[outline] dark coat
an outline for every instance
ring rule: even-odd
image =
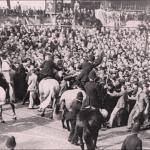
[[[91,72],[93,68],[97,67],[101,62],[102,61],[102,57],[99,57],[94,63],[88,62],[89,61],[82,63],[79,67],[80,70],[81,68],[81,72],[77,78],[77,81],[86,82],[88,81],[88,76],[90,72]]]
[[[86,94],[86,99],[83,103],[83,107],[90,106],[92,106],[96,108],[100,108],[101,106],[101,104],[99,92],[100,92],[99,89],[98,85],[94,82],[92,81],[90,81],[86,83],[84,87]]]
[[[66,113],[65,119],[68,120],[76,120],[76,117],[80,110],[82,106],[82,101],[76,99],[72,102],[71,106],[71,110],[70,111]]]
[[[26,76],[27,76],[25,68],[24,68],[21,64],[17,70],[16,68],[16,73],[14,79],[14,86],[16,98],[20,99],[24,99],[23,98],[27,90],[27,85]]]
[[[54,69],[59,70],[60,70],[54,62],[50,60],[46,61],[41,65],[41,67],[42,69],[40,73],[47,76],[54,77]]]
[[[129,135],[124,141],[122,145],[121,150],[142,150],[142,143],[141,139],[136,135],[138,134],[131,134],[133,135]]]

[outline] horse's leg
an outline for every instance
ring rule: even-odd
[[[17,119],[15,110],[15,106],[13,102],[10,102],[11,107],[13,112],[13,118],[12,119],[16,120]]]
[[[16,120],[17,119],[15,110],[15,106],[13,102],[15,101],[15,98],[13,86],[10,82],[9,84],[9,94],[10,98],[9,96],[10,100],[10,104],[13,112],[13,118],[12,119]]]
[[[65,121],[64,117],[61,121],[62,122],[62,126],[65,130],[66,128],[66,127],[64,123]]]
[[[3,109],[2,111],[2,105],[0,105],[0,123],[5,123],[4,119],[3,121],[2,113]]]
[[[94,147],[93,139],[91,134],[87,128],[85,126],[84,131],[84,138],[87,148],[87,150],[95,150]]]
[[[44,117],[45,115],[45,109],[43,109],[41,115],[41,117]]]
[[[81,150],[84,150],[84,146],[83,137],[83,128],[81,126],[80,129],[78,127],[78,135],[79,137]]]
[[[94,149],[98,148],[97,147],[96,142],[97,144],[98,132],[98,131],[94,133]]]
[[[61,119],[62,123],[62,127],[65,129],[67,129],[67,127],[65,125],[65,110],[63,110],[62,115],[62,121]]]
[[[56,98],[52,98],[51,101],[52,113],[51,117],[49,118],[53,119],[54,107],[55,109],[56,103]]]
[[[66,120],[67,128],[68,131],[70,131],[69,120]]]

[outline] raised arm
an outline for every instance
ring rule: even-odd
[[[114,91],[113,93],[110,93],[108,90],[107,93],[108,94],[111,96],[116,97],[122,96],[124,94],[124,90],[123,92],[119,92],[119,93]]]
[[[95,61],[93,65],[94,68],[101,64],[102,61],[104,56],[104,52],[102,50],[102,52]]]

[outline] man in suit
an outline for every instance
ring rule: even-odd
[[[40,79],[38,80],[43,80],[41,79],[48,77],[55,78],[54,69],[59,70],[61,69],[54,63],[54,59],[53,56],[48,54],[48,56],[47,54],[45,58],[46,60],[41,66],[42,70],[41,68],[40,75]]]
[[[87,60],[83,63],[80,65],[79,64],[79,69],[81,69],[81,72],[77,78],[77,83],[79,84],[80,82],[80,86],[83,87],[84,87],[85,84],[88,80],[88,76],[90,72],[91,72],[93,68],[97,67],[102,61],[103,56],[103,52],[100,56],[99,55],[97,60],[96,61],[94,55],[90,55],[89,58],[89,60]]]
[[[69,111],[66,115],[66,117],[65,115],[66,120],[70,120],[71,122],[71,129],[70,134],[68,140],[70,142],[73,144],[77,145],[78,140],[78,136],[76,132],[75,134],[76,119],[77,115],[79,112],[81,108],[82,104],[83,96],[82,92],[79,92],[77,95],[76,99],[72,102],[71,107]]]
[[[122,145],[121,150],[142,150],[142,141],[138,136],[138,132],[140,129],[140,125],[137,123],[136,122],[133,126],[132,130],[132,134],[128,136],[127,136]]]
[[[86,106],[91,106],[91,107],[93,106],[95,108],[100,108],[101,106],[101,102],[99,98],[100,98],[99,94],[100,92],[98,86],[95,82],[96,76],[97,78],[95,71],[92,70],[89,75],[88,78],[89,76],[89,82],[86,83],[84,87],[85,91],[87,96],[86,95],[86,99],[87,100],[83,101],[83,108],[88,107]]]

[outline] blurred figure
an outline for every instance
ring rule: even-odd
[[[36,92],[38,88],[37,85],[37,78],[38,78],[36,74],[34,73],[35,69],[34,71],[34,66],[31,66],[30,69],[30,74],[28,80],[28,84],[29,98],[29,107],[27,108],[32,109],[33,109],[34,105],[34,101]]]
[[[10,150],[14,150],[16,146],[16,140],[14,136],[12,136],[8,138],[6,142],[6,147]]]
[[[136,122],[133,126],[132,131],[131,130],[132,134],[128,136],[127,136],[122,145],[121,150],[142,150],[142,140],[138,137],[138,133],[140,129],[140,125],[137,123]]]

